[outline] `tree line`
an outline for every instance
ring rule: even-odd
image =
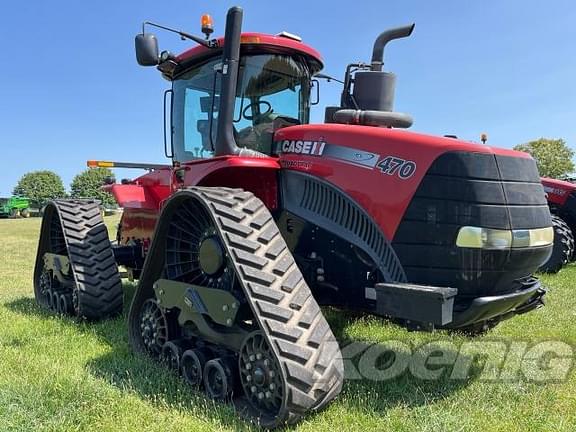
[[[113,177],[112,172],[106,168],[95,168],[93,169],[88,169],[75,176],[70,185],[70,194],[67,194],[62,180],[58,174],[48,170],[30,172],[23,175],[18,182],[13,191],[14,195],[27,197],[30,201],[31,206],[35,208],[41,208],[50,200],[61,198],[77,198],[98,199],[104,207],[115,207],[116,203],[113,196],[109,193],[101,189],[107,177]]]
[[[551,139],[542,138],[515,146],[514,150],[526,152],[530,154],[536,162],[541,176],[560,179],[566,178],[574,174],[575,166],[573,161],[574,151],[566,143],[563,139]]]

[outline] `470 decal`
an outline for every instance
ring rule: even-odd
[[[415,173],[417,166],[415,162],[407,160],[392,156],[387,156],[382,159],[377,165],[383,173],[392,176],[396,175],[402,179],[408,179]]]

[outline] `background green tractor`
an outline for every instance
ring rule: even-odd
[[[29,204],[29,200],[27,198],[16,196],[8,198],[0,198],[0,217],[24,217],[26,218],[30,216]]]

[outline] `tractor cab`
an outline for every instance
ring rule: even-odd
[[[319,53],[302,43],[298,36],[283,32],[275,36],[257,33],[239,33],[239,25],[227,27],[227,34],[238,29],[238,34],[228,40],[233,42],[224,43],[225,38],[209,39],[212,24],[203,17],[203,31],[206,35],[205,41],[195,36],[151,23],[144,24],[175,32],[184,38],[193,40],[200,44],[177,56],[165,51],[158,55],[158,44],[155,36],[144,31],[136,37],[136,50],[138,62],[142,65],[155,65],[172,84],[170,145],[172,158],[176,162],[183,162],[223,155],[242,154],[246,156],[272,155],[273,150],[273,137],[275,130],[287,126],[309,123],[310,95],[313,83],[312,76],[323,67]]]
[[[138,63],[144,66],[156,66],[172,84],[170,152],[165,152],[177,163],[216,156],[240,155],[250,157],[272,156],[275,132],[283,127],[309,123],[310,92],[315,82],[313,76],[330,79],[327,75],[317,74],[323,68],[319,52],[301,42],[300,37],[284,32],[274,36],[257,33],[241,33],[241,13],[235,9],[228,12],[224,38],[209,39],[213,30],[210,16],[202,17],[202,30],[206,39],[146,21],[140,34],[136,35],[136,52]],[[380,34],[374,44],[371,63],[351,63],[346,69],[340,106],[326,108],[325,122],[393,128],[409,128],[413,123],[409,115],[393,111],[396,76],[383,70],[384,48],[390,41],[410,36],[414,28],[413,24],[388,30]],[[159,54],[158,43],[154,35],[145,31],[146,24],[176,33],[182,38],[195,41],[199,45],[177,56],[166,50]]]
[[[267,52],[265,49],[244,53],[240,58],[238,80],[234,99],[233,134],[238,147],[248,149],[268,155],[272,153],[273,132],[284,126],[308,123],[309,119],[311,74],[315,72],[309,60],[304,55]],[[173,79],[173,96],[172,115],[174,160],[181,162],[214,156],[219,117],[219,103],[221,95],[221,55],[194,62],[184,72]]]

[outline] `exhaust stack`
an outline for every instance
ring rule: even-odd
[[[390,72],[386,72],[382,71],[384,59],[383,60],[385,46],[393,40],[410,36],[413,31],[415,23],[409,25],[395,28],[385,31],[379,35],[374,44],[371,64],[369,70],[360,71],[355,74],[354,83],[353,96],[361,110],[371,110],[393,112],[396,83],[396,75]]]
[[[416,23],[412,23],[412,24],[387,30],[381,33],[376,40],[374,44],[371,62],[371,71],[382,71],[384,51],[385,46],[391,41],[397,39],[408,37],[412,34]]]
[[[412,24],[387,30],[381,33],[377,38],[373,46],[372,58],[369,66],[362,63],[348,65],[345,76],[343,90],[340,107],[327,107],[325,118],[328,123],[332,122],[386,127],[407,128],[412,125],[412,118],[406,114],[394,112],[394,101],[396,82],[396,75],[390,72],[382,72],[383,66],[384,48],[390,41],[410,36],[416,24]]]

